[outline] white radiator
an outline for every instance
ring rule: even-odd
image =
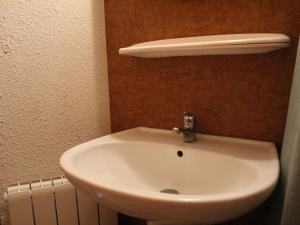
[[[116,212],[101,206],[94,200],[91,199],[81,192],[77,190],[71,185],[67,179],[62,177],[47,180],[43,180],[27,183],[20,183],[8,187],[7,193],[4,196],[8,204],[11,225],[117,225],[118,221]]]

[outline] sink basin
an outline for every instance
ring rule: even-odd
[[[279,162],[277,152],[274,143],[233,138],[198,134],[198,142],[190,143],[184,143],[181,137],[173,135],[171,131],[159,129],[145,128],[140,127],[105,136],[79,145],[72,148],[63,154],[60,160],[61,168],[71,183],[95,197],[103,205],[122,213],[152,221],[169,221],[194,224],[214,224],[230,220],[240,216],[253,209],[263,202],[272,192],[277,182],[279,174]]]

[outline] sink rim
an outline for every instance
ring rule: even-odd
[[[197,134],[198,138],[209,138],[222,140],[223,139],[241,142],[250,142],[260,144],[266,144],[270,145],[272,156],[269,160],[272,164],[272,170],[268,171],[269,175],[274,175],[266,179],[264,172],[257,172],[257,177],[253,183],[261,182],[261,184],[255,185],[253,189],[253,184],[247,187],[241,188],[241,191],[237,191],[234,188],[234,192],[217,193],[209,194],[189,195],[185,194],[173,195],[157,192],[147,190],[143,190],[131,188],[130,190],[120,190],[120,188],[112,187],[98,181],[94,181],[76,167],[72,159],[75,155],[82,151],[86,151],[91,146],[100,142],[103,144],[106,143],[122,143],[122,140],[119,140],[113,136],[120,133],[125,132],[123,131],[95,139],[76,146],[65,152],[60,159],[60,166],[64,173],[66,174],[70,181],[80,186],[79,182],[77,180],[90,186],[95,191],[100,191],[104,193],[113,193],[119,195],[125,195],[132,198],[154,201],[173,203],[192,204],[220,202],[232,201],[250,197],[258,194],[270,189],[274,189],[279,177],[279,165],[278,154],[275,146],[272,142],[255,141],[251,140],[227,137],[223,137],[211,135]],[[156,132],[168,134],[170,133],[170,131],[159,129],[139,127],[125,131],[138,131]],[[178,142],[186,146],[193,146],[194,144],[189,144]],[[177,137],[176,140],[181,138]],[[180,149],[183,146],[179,146]],[[241,163],[247,163],[246,161]]]

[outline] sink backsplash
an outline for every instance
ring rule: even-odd
[[[296,0],[276,1],[269,0],[263,1],[236,1],[222,0],[218,1],[174,0],[159,0],[155,1],[141,0],[106,1],[106,19],[110,97],[112,130],[117,131],[138,126],[169,128],[182,125],[182,111],[192,111],[199,119],[198,131],[205,133],[272,141],[281,146],[288,105],[291,82],[300,27],[300,2]],[[141,42],[167,38],[230,33],[246,33],[249,32],[270,32],[287,34],[293,39],[291,48],[261,55],[213,56],[152,59],[144,59],[118,55],[118,48]]]

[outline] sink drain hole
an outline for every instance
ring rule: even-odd
[[[177,190],[173,189],[165,189],[160,191],[161,193],[174,194],[180,194]]]
[[[178,157],[182,157],[183,156],[183,152],[181,150],[177,151],[177,153]]]

